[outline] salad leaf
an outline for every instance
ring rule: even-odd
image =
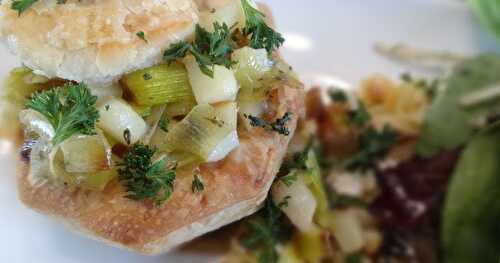
[[[480,134],[472,140],[465,150],[455,171],[448,193],[443,216],[442,235],[445,262],[461,263],[472,262],[498,262],[500,255],[500,225],[498,221],[500,215],[500,125],[496,126]]]
[[[422,133],[417,146],[417,152],[423,156],[431,156],[442,150],[449,150],[461,146],[469,140],[477,128],[475,124],[480,119],[486,117],[498,110],[499,105],[497,100],[487,101],[472,107],[464,107],[461,103],[461,99],[470,94],[486,89],[492,85],[500,83],[500,55],[492,54],[486,54],[466,61],[454,69],[448,78],[443,81],[443,87],[438,92],[431,106],[427,112],[423,122]]]
[[[468,0],[473,9],[476,15],[480,20],[482,24],[486,27],[500,40],[500,1],[496,0]]]

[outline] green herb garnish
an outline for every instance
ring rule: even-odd
[[[258,254],[258,259],[259,263],[274,263],[278,261],[279,255],[276,248],[278,244],[290,239],[290,229],[284,221],[284,215],[278,206],[273,201],[271,197],[267,197],[264,208],[260,211],[256,217],[250,220],[247,224],[247,231],[240,241],[245,248],[256,251]]]
[[[23,12],[29,8],[35,3],[39,0],[14,0],[11,4],[11,9],[18,11],[18,15],[20,16]]]
[[[163,131],[167,133],[169,132],[168,128],[169,120],[167,118],[163,117],[158,123],[158,127]]]
[[[231,55],[234,49],[234,44],[231,38],[230,28],[224,23],[222,25],[216,22],[214,25],[214,32],[209,32],[200,26],[196,25],[195,37],[194,41],[190,43],[186,41],[182,41],[171,45],[164,53],[164,60],[169,63],[185,57],[188,53],[194,56],[202,72],[207,75],[213,78],[215,65],[221,65],[230,68],[236,63],[231,60]]]
[[[143,75],[143,79],[147,81],[147,80],[151,80],[153,78],[151,74],[147,73],[144,73]]]
[[[90,91],[85,84],[66,84],[62,87],[34,94],[26,106],[29,109],[35,110],[44,116],[49,122],[55,130],[55,135],[51,142],[55,145],[57,145],[75,134],[82,134],[91,135],[95,134],[95,125],[99,118],[99,114],[95,106],[97,100],[96,96],[91,95]]]
[[[360,127],[362,127],[369,123],[371,119],[371,117],[364,104],[362,101],[358,100],[358,108],[350,113],[349,118],[349,122],[356,125]]]
[[[292,171],[287,175],[283,176],[278,179],[279,180],[288,187],[289,187],[295,182],[299,179],[298,178],[296,171]]]
[[[138,37],[145,42],[148,43],[148,40],[147,40],[144,32],[142,31],[138,32],[136,34],[137,38]]]
[[[268,131],[272,132],[276,132],[282,135],[286,136],[290,135],[290,131],[286,125],[291,119],[292,113],[290,112],[286,112],[282,118],[278,118],[275,122],[271,123],[260,118],[250,115],[246,115],[245,113],[244,117],[248,119],[250,121],[250,125],[254,127],[260,127]]]
[[[200,178],[199,173],[195,173],[193,177],[192,188],[192,192],[195,193],[199,193],[203,191],[204,191],[204,185]]]
[[[358,170],[365,171],[374,167],[377,161],[383,159],[389,151],[392,146],[397,142],[397,134],[390,126],[385,126],[383,130],[380,132],[371,127],[367,128],[358,138],[359,150],[356,154],[346,161],[345,165],[347,169],[352,170]]]
[[[253,48],[258,49],[265,48],[269,52],[279,48],[283,44],[285,40],[280,33],[277,32],[266,24],[265,19],[265,15],[261,12],[253,7],[247,0],[241,0],[243,8],[246,18],[246,24],[242,31],[244,35],[250,38],[249,46]]]
[[[348,101],[348,97],[345,91],[342,90],[338,88],[333,88],[329,90],[328,89],[328,94],[332,101],[336,103],[345,103]]]
[[[132,146],[128,153],[124,157],[122,162],[118,164],[119,181],[125,186],[127,193],[126,197],[130,199],[140,201],[140,200],[151,199],[157,206],[161,206],[164,202],[170,198],[174,190],[174,182],[176,178],[176,174],[175,167],[167,168],[166,163],[164,159],[155,162],[151,161],[156,150],[149,147],[149,146],[137,143]]]

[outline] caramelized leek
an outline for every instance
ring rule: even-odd
[[[124,89],[124,96],[126,99],[134,104],[142,106],[150,106],[173,103],[193,99],[193,94],[189,83],[187,71],[183,65],[179,63],[173,63],[169,65],[164,64],[158,65],[131,73],[125,76],[121,79],[121,83]]]
[[[163,143],[159,146],[160,150],[176,155],[188,153],[194,156],[201,161],[207,161],[213,151],[224,139],[230,135],[233,130],[228,121],[223,119],[214,107],[207,104],[202,104],[193,108],[186,118],[172,128],[168,133]]]
[[[266,72],[269,72],[273,66],[272,61],[268,57],[268,52],[264,49],[253,49],[248,47],[244,47],[235,51],[232,55],[232,59],[238,62],[235,67],[235,74],[236,78],[243,89],[251,89],[256,88],[261,85],[259,85],[259,81],[265,76]]]
[[[195,102],[194,98],[191,100],[187,100],[167,105],[165,112],[166,116],[172,118],[179,117],[183,117],[187,115],[196,105],[196,100]]]
[[[296,174],[298,179],[294,182],[290,184],[286,184],[280,181],[274,184],[271,192],[274,202],[278,204],[285,202],[288,204],[280,207],[290,220],[303,234],[314,230],[315,226],[313,220],[317,205],[315,197],[304,181],[303,177],[309,176],[306,174]]]
[[[60,146],[60,149],[64,155],[65,169],[68,172],[73,173],[96,172],[109,169],[111,164],[110,158],[111,154],[110,146],[105,141],[104,137],[99,135],[92,136],[82,135],[76,135],[63,142]]]
[[[101,133],[97,135],[77,135],[70,138],[57,147],[53,149],[49,156],[50,162],[50,171],[56,180],[60,180],[72,186],[97,191],[103,190],[107,183],[113,179],[117,173],[111,167],[111,149],[104,136]]]

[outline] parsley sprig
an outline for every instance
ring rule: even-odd
[[[99,114],[95,106],[97,100],[96,96],[91,95],[90,91],[85,84],[65,84],[64,86],[39,93],[35,93],[27,104],[27,108],[37,111],[45,117],[55,130],[55,135],[52,141],[53,145],[57,145],[75,134],[82,134],[91,135],[95,134],[95,125],[99,118]]]
[[[234,50],[234,43],[231,38],[231,32],[229,27],[225,23],[221,25],[217,21],[214,25],[214,32],[209,32],[199,25],[196,26],[195,37],[193,42],[181,41],[172,45],[164,52],[164,59],[168,64],[180,58],[184,58],[188,53],[194,56],[202,72],[207,75],[213,78],[215,65],[221,65],[230,68],[236,63],[231,59],[231,55]]]
[[[243,8],[246,18],[246,24],[242,31],[244,35],[250,38],[249,46],[253,48],[258,49],[265,48],[268,52],[272,52],[274,50],[278,48],[283,44],[285,40],[281,34],[277,32],[266,24],[265,19],[265,15],[261,12],[255,8],[246,0],[241,0]]]
[[[276,249],[277,245],[285,241],[290,239],[290,234],[291,232],[289,226],[284,221],[285,217],[278,205],[276,205],[270,196],[266,199],[264,208],[259,213],[257,216],[248,222],[246,234],[240,239],[241,243],[245,248],[259,252],[258,253],[258,257],[259,263],[274,263],[278,261],[279,255]]]
[[[174,182],[176,178],[176,173],[175,168],[167,168],[165,159],[153,163],[152,159],[156,151],[148,146],[136,142],[131,148],[124,158],[122,162],[118,164],[118,178],[125,187],[127,192],[126,197],[135,200],[142,200],[149,199],[154,201],[157,206],[161,205],[170,198],[174,190]]]

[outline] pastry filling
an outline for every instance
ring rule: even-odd
[[[29,181],[36,187],[50,182],[101,192],[108,183],[116,179],[124,186],[128,198],[140,201],[148,199],[160,206],[171,196],[177,169],[192,168],[204,163],[219,162],[239,146],[239,132],[262,128],[266,132],[289,136],[287,125],[292,113],[288,112],[281,116],[268,112],[267,98],[278,85],[298,83],[297,79],[290,66],[271,54],[284,43],[283,37],[266,24],[264,15],[246,0],[232,2],[226,7],[216,10],[201,11],[200,18],[192,41],[181,41],[165,47],[164,61],[156,65],[123,75],[119,80],[107,85],[97,85],[61,79],[47,79],[24,67],[12,70],[8,82],[8,92],[11,96],[11,112],[18,117],[23,129],[25,142],[21,154],[30,165]],[[193,191],[202,191],[204,187],[200,177],[193,173]],[[148,35],[139,31],[136,36],[147,43]]]

